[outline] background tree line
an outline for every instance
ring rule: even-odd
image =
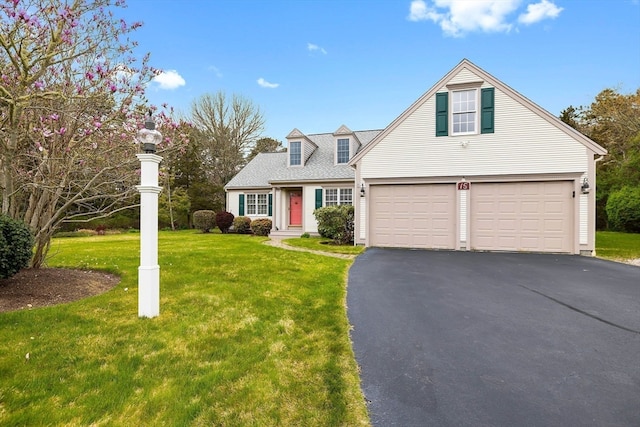
[[[608,88],[599,93],[589,106],[574,107],[570,106],[561,112],[560,119],[607,149],[608,153],[597,165],[596,203],[597,207],[597,228],[601,230],[612,230],[634,232],[640,232],[640,89],[628,94],[621,94],[617,90]]]

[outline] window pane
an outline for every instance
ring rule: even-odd
[[[452,108],[453,112],[452,117],[453,129],[453,133],[472,133],[476,131],[476,98],[477,92],[476,88],[471,90],[459,91],[452,92]]]
[[[337,142],[337,163],[341,164],[342,163],[347,163],[349,160],[349,139],[338,139]]]
[[[339,204],[338,203],[338,189],[326,189],[325,192],[325,206],[330,206]]]
[[[248,194],[246,195],[247,203],[247,215],[255,215],[256,213],[256,194]]]
[[[257,206],[257,214],[260,215],[267,215],[267,195],[265,194],[260,194],[256,197],[258,197]]]
[[[340,204],[343,205],[343,204],[350,205],[352,204],[352,194],[353,190],[349,188],[350,189],[341,189],[340,192]]]
[[[291,142],[289,148],[290,161],[290,165],[301,165],[301,142],[297,141],[299,142]]]

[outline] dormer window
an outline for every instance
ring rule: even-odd
[[[341,164],[349,163],[348,162],[350,158],[350,142],[348,138],[342,139],[337,139],[337,159],[336,163]]]
[[[301,165],[301,141],[294,141],[289,143],[289,162],[290,166],[297,166]]]

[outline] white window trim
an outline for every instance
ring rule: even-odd
[[[349,205],[353,205],[353,196],[354,192],[353,188],[341,187],[331,187],[329,188],[324,188],[323,195],[323,206],[332,206]],[[332,204],[327,204],[327,190],[336,190],[336,196],[335,205],[331,200]],[[351,196],[350,203],[345,203],[345,199],[343,195],[343,191],[351,191]]]
[[[343,165],[348,163],[351,158],[352,152],[352,146],[350,138],[346,137],[342,138],[336,138],[335,145],[335,164],[338,165]],[[348,152],[347,155],[347,160],[344,162],[339,162],[339,152],[338,147],[339,141],[346,141],[347,145]]]
[[[479,134],[479,129],[480,125],[478,121],[479,119],[479,92],[478,88],[474,87],[466,87],[453,90],[450,90],[450,103],[449,107],[450,130],[450,135],[455,136],[474,135]],[[459,92],[469,92],[473,91],[475,95],[474,125],[474,131],[459,132],[455,132],[454,123],[454,118],[455,114],[453,106],[454,104],[454,93]],[[467,111],[465,114],[469,112]]]
[[[268,204],[269,206],[268,197],[268,193],[245,193],[245,212],[246,216],[261,217],[268,217]],[[265,196],[265,200],[264,204],[258,203],[259,199],[261,195]],[[264,206],[265,213],[263,214],[258,213],[260,209],[259,208],[261,205]],[[253,205],[250,204],[249,200],[253,197],[254,201]],[[251,211],[251,206],[254,208]]]
[[[289,166],[292,167],[300,167],[304,166],[304,145],[302,141],[300,140],[296,140],[298,141],[291,141],[289,142],[289,146],[287,152],[287,161]],[[291,144],[293,144],[294,143],[299,144],[300,148],[300,163],[298,164],[291,164]]]

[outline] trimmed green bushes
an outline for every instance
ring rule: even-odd
[[[251,232],[251,220],[249,217],[243,216],[239,216],[234,218],[233,222],[233,226],[236,233],[245,234],[246,234]]]
[[[267,218],[261,218],[251,221],[251,229],[255,235],[262,236],[268,236],[271,230],[272,226],[272,221]]]
[[[330,206],[319,208],[314,211],[314,215],[318,223],[318,232],[322,237],[332,239],[337,244],[346,244],[353,243],[354,231],[354,207],[351,205],[341,205],[339,206]]]
[[[232,213],[224,211],[219,211],[221,212],[216,213],[215,218],[216,223],[221,232],[224,234],[228,233],[229,229],[233,225],[234,217]]]
[[[10,278],[22,269],[28,266],[31,258],[34,242],[33,236],[27,227],[23,222],[15,220],[5,215],[0,215],[0,278]]]
[[[198,210],[193,213],[193,224],[195,228],[200,229],[204,233],[209,233],[211,229],[215,228],[216,224],[216,214],[211,210]]]
[[[609,195],[606,207],[609,229],[616,231],[620,231],[634,233],[640,233],[640,187],[624,187]]]

